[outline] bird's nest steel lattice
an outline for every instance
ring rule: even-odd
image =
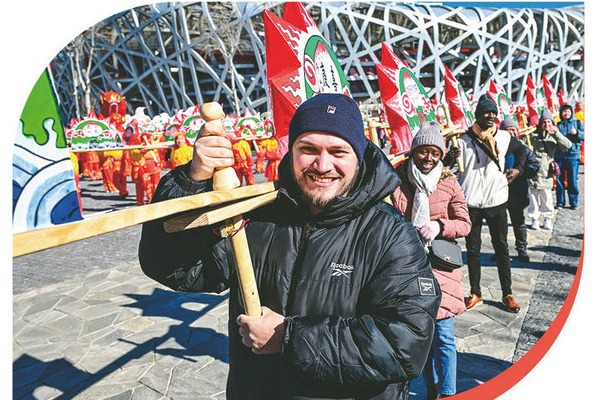
[[[489,7],[449,6],[431,3],[414,4],[391,2],[323,2],[306,4],[315,22],[336,53],[350,83],[353,97],[365,104],[379,103],[379,90],[375,65],[380,59],[382,41],[390,46],[411,68],[428,90],[430,97],[443,98],[444,80],[444,64],[448,66],[466,90],[476,97],[487,89],[490,78],[501,85],[517,104],[524,102],[528,76],[538,83],[544,75],[573,102],[584,98],[584,4],[556,9],[503,8],[501,2],[490,3]],[[123,11],[91,27],[66,46],[51,63],[63,120],[84,116],[90,109],[98,109],[99,92],[113,89],[127,97],[129,111],[145,106],[150,116],[212,101],[222,102],[226,112],[262,112],[268,109],[264,35],[262,11],[266,8],[281,16],[283,2],[198,2],[194,3],[157,3]]]

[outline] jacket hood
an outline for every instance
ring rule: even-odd
[[[314,217],[314,222],[319,225],[337,225],[355,217],[374,204],[382,200],[389,195],[400,185],[400,181],[393,167],[383,152],[372,142],[368,142],[364,155],[363,161],[359,169],[357,181],[347,197],[337,196],[321,213]],[[282,159],[279,168],[280,195],[288,198],[296,206],[307,212],[307,207],[303,199],[303,195],[292,175],[290,154],[286,153]]]

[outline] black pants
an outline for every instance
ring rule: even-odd
[[[507,238],[508,228],[507,207],[506,203],[499,206],[484,209],[476,208],[469,208],[469,215],[472,223],[472,227],[469,234],[466,238],[467,260],[471,293],[481,296],[481,288],[480,284],[481,276],[481,231],[484,219],[486,220],[491,237],[493,247],[496,255],[498,272],[503,296],[508,294],[512,294],[511,269]]]
[[[515,238],[515,245],[516,249],[519,254],[527,253],[527,227],[525,221],[525,208],[519,205],[515,206],[511,204],[508,208],[508,212],[510,216],[511,221]]]

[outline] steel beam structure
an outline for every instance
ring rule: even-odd
[[[502,2],[490,3],[489,7],[453,6],[430,3],[364,2],[305,3],[317,25],[336,53],[350,82],[353,97],[366,104],[380,102],[375,64],[379,62],[382,42],[390,46],[412,69],[432,95],[443,100],[444,82],[444,65],[448,65],[465,89],[476,97],[487,90],[490,78],[502,86],[517,105],[524,102],[527,76],[540,83],[543,74],[572,101],[584,98],[584,4],[559,9],[503,8]],[[282,2],[197,2],[193,3],[158,3],[123,11],[91,27],[63,49],[51,63],[64,121],[85,116],[90,109],[99,110],[99,92],[112,89],[125,95],[131,113],[138,107],[146,107],[148,116],[169,113],[208,101],[224,102],[226,112],[267,111],[268,104],[262,10],[268,9],[281,16],[283,6]]]

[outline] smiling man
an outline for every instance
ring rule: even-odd
[[[229,315],[229,375],[227,385],[227,398],[248,400],[319,399],[408,399],[409,381],[419,375],[427,357],[441,295],[420,239],[412,224],[384,200],[400,183],[395,171],[381,150],[365,138],[361,113],[355,101],[344,94],[319,94],[300,105],[290,122],[289,137],[290,152],[283,157],[279,169],[279,194],[275,202],[243,216],[249,219],[245,227],[262,307],[262,316],[246,317],[227,242],[214,235],[211,228],[166,234],[160,221],[146,223],[143,228],[139,257],[143,271],[152,278],[175,290],[202,292],[220,292],[230,288]],[[219,124],[206,123],[196,143],[194,157],[188,165],[180,167],[164,177],[155,194],[154,202],[210,190],[213,169],[233,164],[231,148]]]
[[[526,155],[525,145],[507,131],[499,129],[496,125],[498,110],[497,106],[487,94],[483,94],[479,99],[475,112],[476,121],[472,127],[458,139],[458,149],[454,149],[449,153],[451,157],[462,157],[464,171],[459,174],[459,182],[466,198],[472,225],[471,231],[466,238],[467,258],[470,286],[470,295],[466,300],[466,309],[471,309],[483,303],[480,283],[481,275],[481,230],[485,219],[489,228],[496,259],[502,294],[502,301],[508,312],[518,313],[520,307],[512,294],[511,263],[507,241],[508,229],[507,206],[509,192],[508,185],[523,172]],[[514,154],[514,166],[510,169],[505,169],[505,159],[508,154]]]

